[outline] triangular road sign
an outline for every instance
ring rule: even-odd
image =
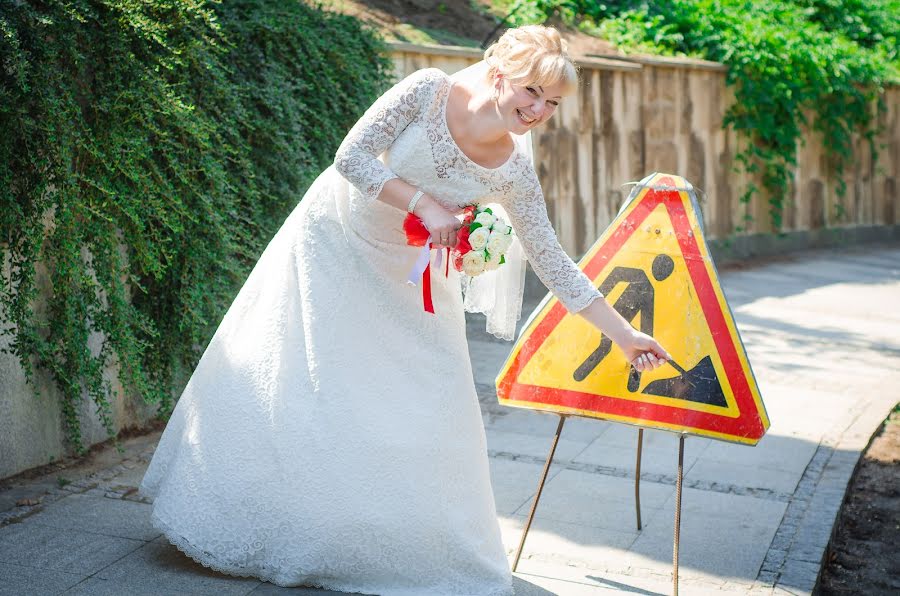
[[[579,264],[609,301],[634,327],[656,337],[674,358],[674,363],[639,375],[626,361],[622,352],[584,318],[569,314],[561,303],[549,295],[528,322],[496,381],[500,404],[587,416],[756,445],[770,424],[754,377],[704,239],[694,189],[684,178],[668,174],[652,174],[636,185],[619,215]]]

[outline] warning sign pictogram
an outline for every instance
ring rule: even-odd
[[[746,353],[721,288],[703,236],[694,189],[684,178],[668,174],[652,174],[636,185],[619,215],[579,264],[614,308],[635,327],[659,340],[675,361],[643,374],[636,372],[610,340],[580,316],[569,314],[561,303],[548,296],[527,325],[496,381],[500,404],[621,421],[644,427],[678,431],[747,444],[756,444],[770,425]]]

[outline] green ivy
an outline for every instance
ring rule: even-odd
[[[751,184],[741,200],[748,203],[759,190],[765,190],[773,228],[780,230],[792,172],[796,164],[796,148],[806,127],[822,133],[839,197],[845,195],[844,173],[852,158],[854,133],[867,140],[876,159],[877,109],[884,109],[879,100],[885,80],[900,78],[900,0],[658,0],[653,2],[630,0],[599,2],[592,0],[522,0],[502,3],[513,13],[508,22],[518,25],[556,17],[609,40],[625,50],[700,57],[724,63],[728,66],[727,83],[734,87],[736,100],[725,115],[724,126],[729,126],[749,140],[735,159],[743,171],[759,176],[763,189]],[[839,220],[844,214],[840,200],[834,215]],[[813,122],[807,122],[806,111],[814,113]]]
[[[124,390],[158,406],[159,417],[169,416],[184,373],[193,369],[217,325],[261,253],[316,175],[330,163],[337,145],[358,116],[387,85],[390,66],[380,40],[354,19],[299,2],[171,0],[71,0],[40,3],[19,1],[0,3],[0,246],[4,260],[0,300],[0,333],[10,336],[10,352],[18,357],[29,381],[37,368],[48,372],[61,392],[66,434],[77,454],[85,451],[78,416],[81,400],[90,399],[111,438],[115,435],[111,406],[112,386],[102,378],[104,367],[116,363]],[[49,287],[47,300],[38,300],[39,287]]]

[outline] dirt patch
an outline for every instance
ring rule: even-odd
[[[497,17],[486,7],[476,7],[467,2],[452,2],[436,0],[323,0],[322,5],[326,9],[353,16],[374,28],[387,40],[414,43],[426,43],[477,47],[495,28],[502,17]]]
[[[829,550],[828,562],[823,570],[817,593],[823,596],[858,594],[900,594],[900,502],[900,406],[898,406],[865,452],[848,490],[847,496],[840,512],[837,528]]]
[[[506,25],[497,27],[506,14],[484,3],[438,0],[325,0],[321,3],[325,8],[353,16],[371,25],[387,39],[415,43],[432,43],[478,47],[486,40],[493,41],[505,31]],[[616,48],[610,43],[557,23],[550,23],[560,30],[569,45],[569,51],[572,56],[597,55],[618,55]]]

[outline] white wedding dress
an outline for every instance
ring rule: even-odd
[[[350,131],[331,166],[320,175],[268,245],[222,321],[176,405],[139,490],[153,499],[152,522],[178,548],[204,566],[229,574],[257,577],[282,586],[317,586],[340,591],[393,596],[512,594],[511,575],[499,530],[490,482],[485,437],[467,347],[460,273],[432,271],[434,314],[423,312],[421,289],[405,282],[419,249],[407,246],[401,226],[405,213],[376,200],[385,181],[398,175],[454,210],[472,202],[502,204],[538,277],[574,312],[601,295],[560,248],[546,214],[540,187],[528,154],[519,147],[501,168],[487,169],[467,159],[450,136],[444,111],[452,79],[437,68],[414,72],[382,96]]]

